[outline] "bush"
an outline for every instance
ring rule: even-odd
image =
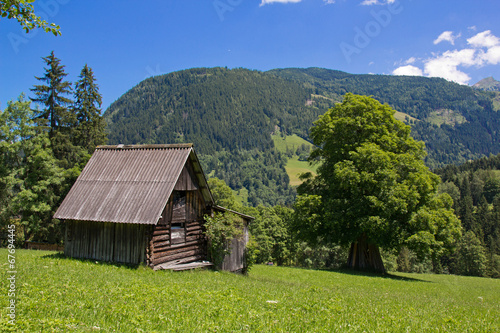
[[[230,242],[236,237],[241,237],[242,233],[240,218],[239,219],[228,213],[222,213],[216,212],[213,217],[205,214],[206,225],[206,234],[208,241],[208,252],[209,258],[216,268],[221,268],[224,259],[226,255],[230,254]]]

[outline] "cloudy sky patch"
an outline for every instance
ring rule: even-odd
[[[393,70],[392,74],[397,75],[419,75],[433,77],[439,77],[462,84],[469,84],[471,79],[470,75],[465,70],[471,67],[478,68],[489,65],[496,65],[500,63],[500,38],[496,37],[490,30],[485,30],[467,39],[467,47],[460,49],[448,50],[443,52],[435,53],[431,56],[422,60],[423,69],[408,63]],[[461,37],[460,33],[455,34],[451,31],[446,31],[437,36],[439,37],[432,42],[436,45],[444,41],[454,45],[455,41]],[[411,57],[411,64],[415,63],[415,58]]]

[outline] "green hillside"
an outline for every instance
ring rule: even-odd
[[[296,174],[309,168],[302,158],[282,150],[277,140],[273,140],[272,133],[280,133],[288,138],[306,138],[314,120],[339,101],[346,92],[373,96],[377,99],[392,106],[397,112],[397,118],[411,124],[413,137],[425,142],[428,155],[425,162],[432,168],[461,163],[487,155],[500,153],[500,112],[496,111],[495,93],[482,91],[436,78],[377,75],[355,75],[338,71],[316,68],[298,69],[294,68],[280,69],[263,72],[244,69],[210,68],[196,68],[148,78],[131,89],[111,105],[105,112],[111,144],[169,143],[184,142],[194,143],[206,173],[224,180],[235,192],[244,189],[251,205],[274,205],[278,203],[290,204],[295,196],[291,184],[297,184]]]
[[[250,150],[254,148],[265,150],[272,147],[271,133],[277,126],[287,134],[297,134],[306,138],[311,123],[325,110],[307,104],[312,92],[300,84],[255,71],[243,69],[199,68],[148,78],[133,88],[111,105],[105,113],[105,117],[108,122],[110,142],[128,144],[143,142],[195,142],[198,153],[209,154],[223,150]]]
[[[323,271],[260,265],[253,267],[248,276],[224,272],[202,271],[173,272],[152,270],[147,268],[65,258],[53,252],[17,250],[16,308],[16,325],[10,325],[5,314],[0,319],[0,331],[5,332],[231,332],[239,331],[266,332],[500,332],[500,280],[449,275],[392,273],[382,276],[343,271]],[[8,303],[8,282],[5,273],[0,280],[0,301],[6,307]],[[7,249],[0,249],[0,256],[7,258]]]

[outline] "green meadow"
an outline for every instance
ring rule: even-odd
[[[500,332],[500,281],[492,279],[444,275],[408,274],[393,273],[385,275],[364,274],[347,271],[323,271],[260,265],[253,267],[248,276],[208,270],[197,270],[181,272],[157,271],[141,266],[137,267],[71,259],[55,252],[16,250],[16,320],[14,326],[8,323],[6,307],[9,301],[7,278],[7,249],[0,249],[0,257],[4,261],[0,286],[1,315],[0,332],[237,332],[241,331],[258,332]]]
[[[299,185],[303,182],[299,178],[300,174],[308,172],[312,172],[315,176],[316,174],[317,165],[311,165],[306,161],[299,161],[298,156],[294,155],[293,157],[289,158],[285,167],[287,173],[290,179],[290,185],[295,186]],[[296,135],[292,135],[283,137],[278,134],[272,135],[272,137],[275,146],[277,150],[283,153],[287,153],[287,149],[295,152],[301,145],[305,144],[311,147],[311,150],[313,146],[311,143]]]
[[[306,161],[300,161],[297,156],[293,156],[293,157],[288,159],[285,169],[290,179],[290,185],[297,186],[303,182],[299,178],[300,174],[310,172],[314,175],[316,175],[316,171],[317,165],[311,165]]]

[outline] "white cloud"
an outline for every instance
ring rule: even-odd
[[[435,45],[443,41],[447,41],[454,45],[455,40],[461,36],[461,34],[453,35],[453,32],[451,31],[444,31],[434,42]]]
[[[323,0],[325,4],[334,4],[336,1],[337,0]]]
[[[267,4],[278,3],[297,3],[303,1],[301,0],[262,0],[260,6],[263,6]]]
[[[395,2],[397,0],[363,0],[361,3],[361,5],[378,5],[391,4]]]
[[[423,73],[421,69],[415,66],[409,65],[405,65],[407,66],[401,66],[395,69],[392,73],[393,75],[397,75],[416,76],[423,76]]]
[[[500,45],[500,39],[492,34],[490,30],[486,30],[486,31],[479,33],[471,38],[467,39],[467,41],[471,46],[476,47],[487,47],[487,48]]]
[[[442,53],[433,54],[431,57],[421,60],[423,64],[423,70],[413,65],[417,59],[412,57],[404,62],[405,66],[400,66],[393,71],[393,75],[423,75],[431,77],[440,77],[462,84],[468,84],[471,78],[463,69],[468,68],[473,66],[477,68],[489,65],[495,65],[500,64],[500,39],[488,30],[477,34],[468,39],[468,47],[458,50],[449,50]],[[455,36],[449,31],[444,31],[434,42],[435,45],[443,41],[448,41],[453,44],[455,40],[461,36],[459,34]]]
[[[427,76],[434,77],[440,77],[462,84],[467,84],[471,78],[464,72],[460,71],[457,67],[462,66],[468,67],[477,64],[477,62],[474,49],[465,49],[458,51],[459,50],[447,51],[442,54],[430,59],[426,59],[424,67],[424,72]]]
[[[481,59],[487,64],[496,65],[500,63],[500,46],[495,46],[488,49],[487,52],[483,52],[481,55]]]
[[[415,63],[416,59],[415,57],[411,57],[404,62],[406,65],[407,65]]]

